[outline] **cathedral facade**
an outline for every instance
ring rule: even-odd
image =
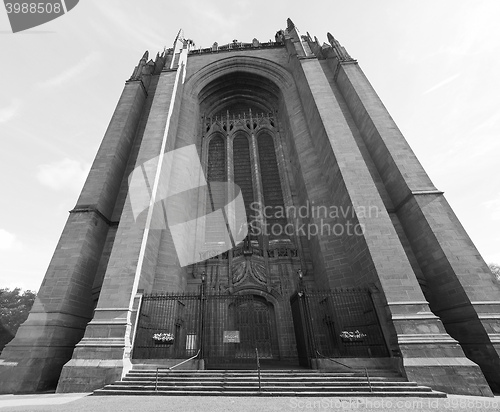
[[[226,44],[199,50],[179,33],[172,47],[150,59],[146,52],[126,83],[77,204],[70,214],[30,315],[0,357],[0,392],[36,392],[57,387],[57,392],[87,392],[119,379],[136,364],[170,365],[193,356],[192,368],[230,369],[254,362],[255,351],[272,367],[329,368],[328,358],[341,359],[343,363],[392,368],[411,380],[450,393],[487,395],[500,390],[500,290],[480,255],[440,191],[432,183],[357,63],[330,33],[327,44],[300,33],[290,19],[285,30],[277,31],[275,41]]]

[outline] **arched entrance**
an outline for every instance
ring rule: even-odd
[[[274,312],[274,306],[259,296],[251,295],[252,298],[239,303],[232,304],[229,311],[234,318],[235,329],[239,331],[241,342],[236,354],[236,358],[250,358],[255,357],[257,348],[260,359],[276,359],[279,355],[276,336],[276,328]]]
[[[262,297],[251,294],[245,295],[230,295],[220,296],[216,299],[207,299],[206,317],[204,321],[204,338],[203,357],[206,363],[206,367],[210,369],[242,367],[253,367],[256,362],[256,349],[260,358],[268,360],[276,360],[280,358],[274,305]]]

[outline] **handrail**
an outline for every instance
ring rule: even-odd
[[[156,391],[157,391],[158,383],[158,373],[161,369],[170,371],[171,370],[185,363],[194,359],[199,356],[201,349],[199,349],[197,353],[193,356],[176,364],[173,366],[167,368],[159,367],[156,368],[155,390]]]
[[[364,370],[370,392],[374,392],[373,391],[368,371],[369,370],[365,367],[361,369],[357,368],[354,368],[348,365],[346,365],[336,360],[321,354],[317,349],[316,352],[321,357],[336,363],[340,365],[348,368],[352,370],[356,370],[361,371],[359,370]]]
[[[261,385],[261,378],[260,361],[258,351],[258,350],[259,349],[255,348],[256,353],[256,357],[258,373],[258,380],[259,388],[259,392],[260,394],[262,390]]]

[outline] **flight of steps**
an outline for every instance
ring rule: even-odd
[[[259,391],[258,375],[256,370],[224,370],[160,371],[157,390],[155,390],[156,369],[133,369],[123,379],[98,390],[94,391],[94,395],[177,395],[216,396],[344,396],[355,397],[375,396],[422,397],[446,397],[445,393],[433,391],[428,387],[420,386],[413,382],[409,382],[394,372],[383,370],[369,370],[370,385],[363,371],[337,372],[331,372],[315,370],[261,370],[261,390]]]

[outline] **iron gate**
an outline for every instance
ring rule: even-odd
[[[316,351],[327,357],[383,357],[388,356],[388,351],[369,291],[356,289],[342,289],[329,291],[298,292],[291,298],[292,310],[298,350],[301,364],[307,363],[309,358],[317,356]]]
[[[143,295],[134,345],[133,358],[140,359],[188,358],[194,355],[199,348],[200,342],[199,338],[201,331],[201,295],[185,293],[178,294]],[[153,339],[156,334],[173,334],[173,343]]]
[[[188,358],[201,349],[201,355],[207,366],[213,368],[231,364],[255,363],[256,347],[262,359],[275,359],[279,357],[278,343],[276,333],[276,325],[273,305],[261,297],[252,295],[198,294],[163,294],[161,295],[143,295],[133,353],[133,359],[143,359]],[[173,343],[153,339],[156,334],[173,334]]]

